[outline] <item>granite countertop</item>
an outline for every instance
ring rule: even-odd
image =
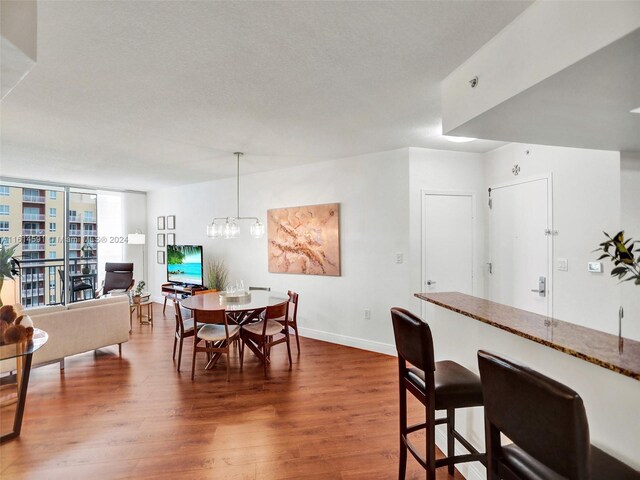
[[[530,312],[457,292],[444,292],[440,293],[416,293],[415,296],[423,300],[514,334],[635,379],[640,381],[640,342],[629,339],[619,340],[618,336],[575,324]]]

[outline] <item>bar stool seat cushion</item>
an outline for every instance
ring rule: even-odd
[[[434,381],[435,385],[435,409],[439,410],[451,408],[465,408],[483,405],[482,387],[479,376],[457,363],[449,360],[441,361],[435,363]],[[408,369],[407,374],[411,381],[421,390],[426,391],[424,371],[416,368],[412,367]]]
[[[206,324],[198,330],[197,335],[202,340],[215,342],[217,341],[226,340],[225,326],[220,324]],[[229,334],[229,338],[234,337],[238,332],[241,326],[235,325],[229,325],[228,328]]]
[[[533,480],[566,480],[566,478],[558,474],[537,460],[515,444],[502,446],[502,452],[504,456],[504,462],[514,473],[524,478],[529,478]],[[590,450],[591,456],[591,466],[592,480],[604,480],[608,479],[625,480],[636,480],[640,479],[640,473],[603,451],[592,445]]]

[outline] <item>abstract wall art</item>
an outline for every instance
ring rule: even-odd
[[[339,203],[326,204],[275,209],[268,210],[268,267],[270,273],[286,273],[316,275],[340,276],[340,236]]]

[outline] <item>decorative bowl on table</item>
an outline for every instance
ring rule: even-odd
[[[240,291],[232,292],[220,291],[219,294],[221,304],[238,304],[247,303],[251,301],[251,293],[246,291]]]

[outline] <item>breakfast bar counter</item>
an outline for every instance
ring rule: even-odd
[[[546,346],[635,379],[640,381],[640,342],[629,339],[621,339],[617,336],[586,327],[526,311],[480,298],[456,292],[443,292],[441,293],[416,293],[415,296],[423,300]]]
[[[617,336],[460,293],[443,293],[416,293],[416,307],[421,309],[421,315],[431,328],[437,360],[447,359],[455,361],[474,372],[478,372],[477,350],[487,350],[518,361],[570,387],[580,394],[584,402],[589,423],[590,436],[593,444],[636,469],[640,469],[640,423],[637,412],[640,404],[640,343],[626,338],[620,346]],[[482,451],[484,447],[484,417],[482,408],[470,408],[456,413],[456,425],[460,427],[460,433]],[[471,463],[462,465],[458,469],[468,478],[485,478],[484,467]],[[436,440],[440,448],[446,448],[445,436],[436,429]]]

